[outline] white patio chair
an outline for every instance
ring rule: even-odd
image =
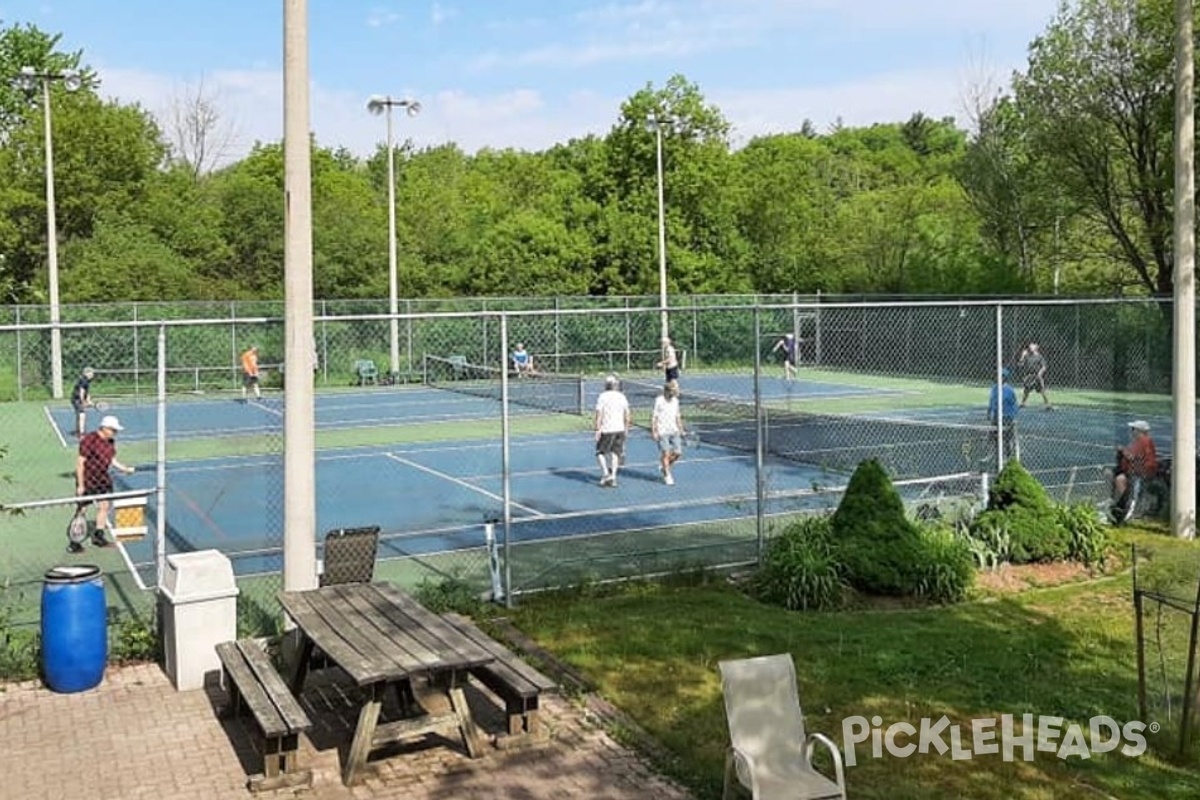
[[[790,653],[746,659],[723,661],[719,664],[731,745],[727,756],[723,797],[728,800],[733,796],[735,782],[750,791],[754,800],[809,800],[846,798],[842,757],[835,744],[827,737],[818,733],[806,734],[793,661]],[[833,758],[836,780],[830,780],[812,766],[812,756],[817,742],[827,748]]]

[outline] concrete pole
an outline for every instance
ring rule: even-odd
[[[1177,538],[1194,539],[1196,531],[1196,459],[1195,384],[1196,362],[1195,337],[1195,161],[1193,0],[1176,0],[1175,77],[1174,268],[1174,314],[1173,417],[1172,527]]]
[[[658,218],[659,279],[660,291],[661,337],[666,339],[669,335],[668,305],[667,294],[666,242],[665,225],[664,181],[662,134],[662,121],[655,121]]]
[[[284,0],[284,145],[285,167],[285,317],[284,514],[284,590],[312,589],[317,585],[315,537],[315,448],[312,356],[313,320],[311,150],[309,116],[308,19],[307,0]]]
[[[51,355],[52,397],[57,400],[63,398],[62,335],[60,325],[60,303],[55,189],[50,90],[50,77],[42,76],[41,81],[43,93],[45,160],[48,278],[51,332]]]

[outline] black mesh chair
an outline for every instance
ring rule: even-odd
[[[354,583],[370,583],[373,579],[380,529],[379,525],[366,527],[337,529],[326,534],[324,545],[324,566],[319,582],[321,586]]]

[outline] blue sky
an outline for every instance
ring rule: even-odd
[[[482,147],[538,149],[592,132],[605,133],[618,118],[620,103],[648,83],[658,87],[676,72],[696,83],[732,124],[735,146],[761,134],[795,130],[807,117],[823,128],[839,118],[852,125],[905,119],[914,111],[966,120],[970,97],[982,87],[996,89],[1024,65],[1027,45],[1052,19],[1057,0],[486,0],[309,0],[312,123],[319,143],[368,154],[384,135],[383,123],[364,110],[370,94],[408,95],[423,103],[420,117],[397,119],[397,136],[428,146],[454,140],[470,153]],[[0,0],[2,24],[29,23],[63,35],[63,47],[84,50],[86,60],[101,73],[103,94],[141,103],[165,120],[177,99],[200,90],[218,104],[233,140],[230,157],[240,155],[256,140],[278,140],[282,129],[282,2],[258,0]]]

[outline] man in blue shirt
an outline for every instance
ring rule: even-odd
[[[533,374],[534,369],[531,355],[526,350],[523,343],[518,343],[512,355],[512,361],[517,378],[525,377]]]
[[[1004,439],[1004,450],[1006,455],[1019,459],[1019,446],[1017,442],[1015,424],[1020,405],[1016,392],[1009,382],[1010,374],[1009,369],[1005,368],[1001,372],[1002,384],[998,386],[994,385],[990,390],[988,406],[988,420],[994,427],[997,423],[998,411],[1002,416],[1002,427]]]

